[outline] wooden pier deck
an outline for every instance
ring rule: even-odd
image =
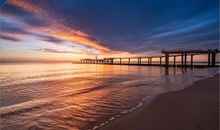
[[[82,64],[97,64],[116,65],[127,65],[146,66],[155,66],[174,67],[219,67],[219,65],[216,65],[216,54],[220,52],[218,49],[208,49],[204,50],[198,49],[168,49],[166,50],[164,49],[160,52],[164,55],[158,56],[150,56],[130,57],[117,57],[113,58],[93,59],[81,59],[79,63]],[[195,64],[194,59],[195,61],[194,56],[197,55],[202,55],[207,54],[208,58],[207,62],[202,64]],[[152,63],[153,59],[157,59],[157,63]],[[177,62],[177,57],[180,57],[180,62]],[[135,60],[135,63],[133,62],[131,60]],[[173,58],[171,63],[170,59]],[[188,62],[187,59],[190,59]]]

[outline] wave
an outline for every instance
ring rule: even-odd
[[[39,100],[35,100],[24,102],[18,104],[2,107],[0,109],[0,115],[3,116],[13,114],[18,112],[22,112],[25,111],[30,110],[37,107],[50,103],[53,100],[49,99],[37,99]]]

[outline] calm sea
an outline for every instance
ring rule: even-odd
[[[50,63],[44,64],[37,63],[33,64],[0,64],[0,71],[1,106],[0,110],[1,116],[1,122],[0,129],[5,130],[45,129],[54,130],[77,130],[96,129],[117,118],[123,115],[131,113],[152,99],[156,95],[166,92],[180,90],[188,86],[197,80],[209,77],[215,74],[219,70],[216,68],[204,69],[191,69],[171,68],[167,70],[163,67],[131,66],[83,64],[61,63]]]

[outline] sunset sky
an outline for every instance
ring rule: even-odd
[[[100,57],[111,57],[135,55],[152,55],[159,54],[162,48],[218,48],[219,24],[219,5],[218,0],[7,0],[9,1],[0,0],[1,8],[0,23],[1,27],[0,44],[0,57],[2,61],[68,61],[75,60],[80,58],[93,57],[97,55]]]

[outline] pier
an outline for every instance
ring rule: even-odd
[[[216,65],[216,54],[220,52],[218,49],[209,49],[203,50],[205,49],[162,49],[161,52],[162,55],[158,56],[149,56],[129,57],[119,57],[109,58],[97,59],[97,56],[96,59],[80,59],[80,63],[85,64],[99,64],[118,65],[129,65],[148,66],[156,66],[175,67],[215,67],[219,65]],[[203,54],[207,55],[207,62],[206,62],[203,64],[195,64],[194,60],[195,60],[194,56],[199,55],[205,55]],[[153,63],[153,60],[157,59],[157,63]],[[177,58],[181,59],[180,60],[180,62],[177,62]],[[133,62],[131,62],[131,60],[135,61],[135,63]],[[172,59],[172,63],[171,61],[170,59]],[[189,62],[187,61],[188,59],[189,61]]]

